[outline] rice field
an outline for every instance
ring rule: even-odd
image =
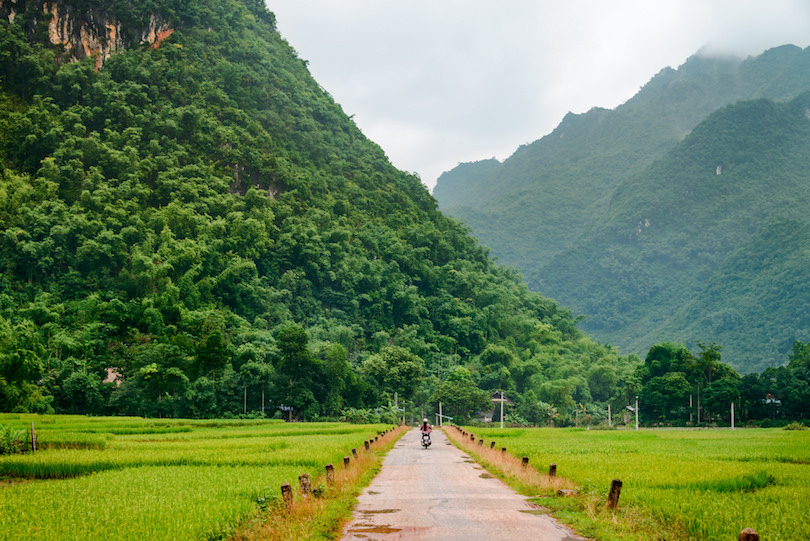
[[[761,539],[771,541],[805,541],[810,539],[810,445],[810,431],[787,431],[779,429],[606,431],[575,429],[524,429],[468,428],[468,430],[519,457],[528,456],[532,465],[541,471],[547,471],[551,463],[557,464],[557,474],[568,478],[579,484],[581,493],[595,495],[603,501],[614,478],[623,481],[620,509],[635,508],[674,531],[685,532],[681,537],[660,537],[666,539],[720,540],[736,539],[742,528],[750,527],[758,532]]]
[[[389,426],[330,423],[289,424],[263,420],[167,420],[128,418],[98,418],[75,416],[0,415],[0,424],[25,429],[34,421],[40,446],[39,452],[0,456],[0,540],[183,539],[208,539],[224,537],[240,522],[254,515],[263,504],[278,499],[280,485],[286,481],[297,487],[298,476],[306,472],[315,479],[329,462],[340,468],[343,457]]]

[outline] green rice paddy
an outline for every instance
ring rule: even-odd
[[[24,429],[34,422],[41,448],[40,452],[0,456],[0,540],[183,539],[210,539],[225,536],[236,524],[257,512],[260,504],[278,497],[280,486],[284,481],[296,486],[299,474],[317,476],[328,462],[338,467],[352,448],[363,449],[363,442],[389,427],[377,425],[350,425],[338,423],[289,424],[262,420],[197,421],[65,416],[0,415],[0,424]]]
[[[468,428],[478,437],[496,441],[496,445],[519,457],[528,455],[531,465],[545,472],[551,463],[557,464],[557,474],[579,483],[582,493],[606,498],[612,479],[623,481],[620,508],[636,508],[651,516],[661,524],[686,533],[677,539],[712,540],[735,540],[742,528],[751,527],[766,541],[807,541],[810,534],[810,431],[788,431],[776,429],[702,430],[613,430]],[[546,498],[545,503],[554,506],[554,498]]]

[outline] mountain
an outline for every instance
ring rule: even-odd
[[[462,165],[440,177],[434,193],[443,211],[468,223],[482,243],[491,247],[501,263],[514,266],[523,273],[532,288],[561,301],[585,316],[584,327],[600,339],[640,353],[657,340],[674,338],[663,334],[665,327],[646,326],[644,331],[617,328],[627,323],[627,313],[607,308],[593,311],[597,302],[621,304],[622,300],[606,301],[607,292],[582,286],[573,291],[561,273],[588,275],[588,269],[561,265],[567,251],[575,251],[595,237],[603,219],[616,212],[612,199],[632,184],[631,179],[648,178],[647,171],[681,143],[711,112],[744,99],[767,98],[786,102],[810,87],[810,50],[785,45],[748,59],[716,58],[698,53],[677,69],[663,69],[629,101],[613,110],[595,109],[581,115],[568,114],[552,133],[519,149],[502,163],[492,160]],[[784,355],[763,359],[761,350],[756,361],[732,361],[738,368],[783,363]],[[715,340],[704,333],[688,336],[678,328],[677,337],[686,340]],[[664,305],[645,304],[651,314],[668,311]],[[783,343],[772,351],[788,352]],[[608,317],[625,323],[607,324]]]
[[[430,397],[451,373],[455,384],[505,388],[516,397],[529,390],[560,405],[622,396],[623,380],[637,362],[581,334],[570,311],[529,290],[514,271],[497,266],[464,226],[444,216],[417,177],[395,169],[378,146],[370,142],[310,75],[305,64],[276,30],[274,17],[260,0],[69,0],[53,2],[0,0],[0,399],[0,410],[183,416],[226,416],[291,406],[299,417],[337,416],[342,408],[382,406],[396,393],[412,407],[432,408]]]
[[[645,171],[629,179],[616,191],[607,210],[588,235],[554,259],[546,269],[547,288],[560,293],[559,298],[588,315],[585,328],[632,349],[643,349],[665,336],[685,343],[697,340],[722,344],[725,359],[742,371],[759,371],[785,358],[796,339],[807,340],[810,330],[810,170],[810,92],[784,104],[763,99],[729,105],[706,118],[686,139]]]
[[[440,177],[433,193],[443,211],[466,222],[485,246],[489,246],[502,263],[514,266],[522,271],[533,288],[538,288],[543,275],[540,271],[556,255],[589,229],[593,218],[604,212],[614,191],[624,180],[640,172],[684,138],[697,124],[718,108],[741,100],[765,97],[782,100],[791,98],[810,87],[810,51],[793,46],[783,46],[746,60],[707,57],[699,52],[676,70],[669,68],[662,70],[629,101],[613,110],[595,108],[582,115],[568,114],[553,132],[537,141],[521,147],[503,163],[492,160],[463,164]]]

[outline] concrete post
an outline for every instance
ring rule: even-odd
[[[311,482],[310,478],[308,474],[303,474],[299,476],[299,484],[300,490],[302,495],[307,496],[311,493]]]
[[[290,484],[289,483],[285,483],[281,485],[281,491],[284,502],[288,510],[292,509],[293,503],[293,496]]]
[[[608,498],[608,508],[613,509],[617,508],[619,499],[621,491],[622,485],[622,481],[618,479],[613,479]]]

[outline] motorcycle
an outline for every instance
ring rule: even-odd
[[[421,444],[426,450],[431,444],[430,432],[422,432],[421,440]]]

